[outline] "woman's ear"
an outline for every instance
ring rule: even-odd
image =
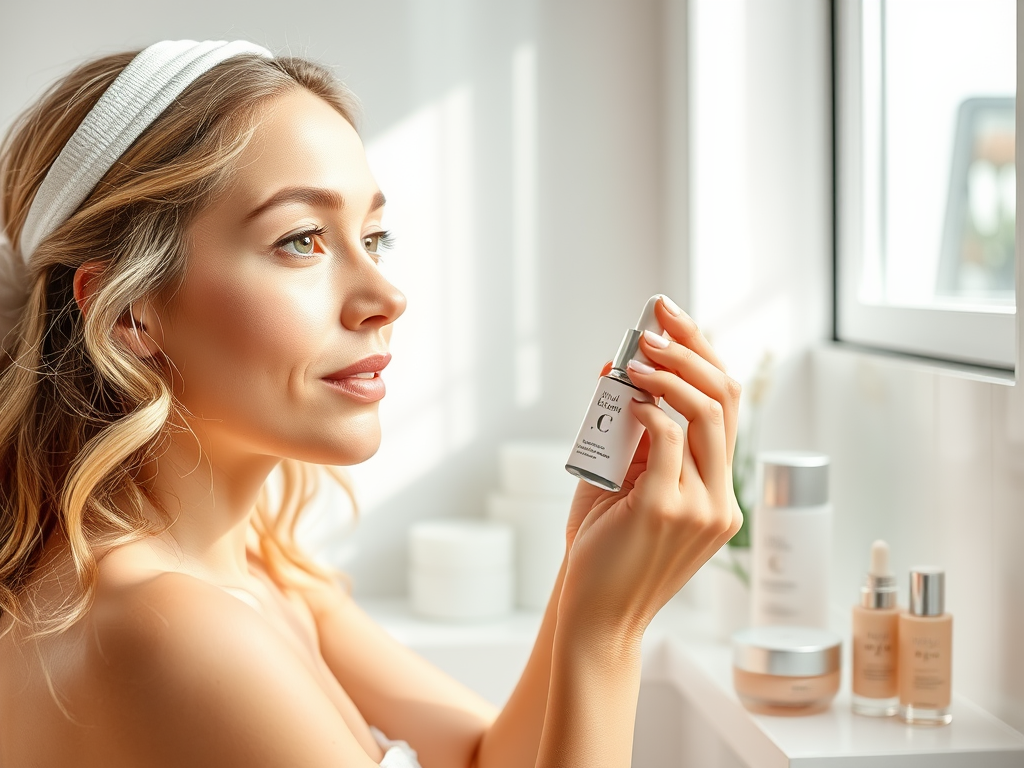
[[[117,321],[113,329],[114,337],[140,358],[148,358],[156,354],[160,348],[158,343],[150,334],[149,329],[159,329],[159,323],[155,310],[149,301],[142,301],[129,307]],[[73,292],[76,303],[84,317],[88,312],[93,296],[99,285],[99,278],[103,270],[103,262],[92,261],[84,263],[77,268],[73,281]]]
[[[82,264],[76,269],[73,280],[73,292],[76,303],[84,316],[87,311],[89,304],[98,284],[96,279],[102,274],[103,268],[102,262],[96,261],[90,261]]]

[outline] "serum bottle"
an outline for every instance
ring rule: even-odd
[[[600,379],[565,467],[569,473],[591,484],[613,492],[620,490],[644,429],[628,409],[631,398],[646,402],[656,402],[656,398],[632,383],[625,369],[632,358],[651,366],[651,362],[639,348],[639,340],[646,329],[660,335],[664,332],[655,315],[655,306],[661,295],[651,296],[646,304],[636,327],[627,331],[613,360],[611,371]]]
[[[907,723],[941,725],[951,722],[952,617],[944,611],[944,570],[930,567],[919,567],[911,570],[909,610],[899,616],[899,715]]]
[[[751,621],[753,627],[781,625],[828,629],[828,579],[831,549],[832,507],[829,501],[828,485],[830,458],[822,453],[799,451],[760,452],[757,459],[759,493],[752,520]]]
[[[890,716],[896,714],[899,702],[897,666],[899,609],[896,603],[896,579],[889,569],[889,548],[886,542],[879,540],[872,544],[870,565],[865,584],[861,589],[861,602],[853,607],[852,626],[853,641],[852,708],[855,713],[871,716]]]

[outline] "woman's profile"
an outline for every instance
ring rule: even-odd
[[[356,99],[327,69],[303,59],[278,57],[251,43],[164,41],[146,49],[92,59],[61,79],[17,120],[0,149],[0,316],[6,318],[0,406],[0,765],[89,768],[418,766],[425,768],[629,765],[639,677],[641,637],[654,614],[741,525],[730,477],[740,391],[690,318],[666,298],[656,311],[670,338],[648,337],[640,344],[655,366],[635,366],[629,375],[688,419],[685,431],[654,404],[629,404],[647,431],[620,493],[579,483],[566,529],[566,555],[530,659],[512,696],[500,711],[393,640],[364,613],[337,580],[306,557],[293,539],[295,520],[310,496],[316,469],[360,463],[376,452],[391,328],[405,310],[405,298],[377,266],[390,235],[381,226],[385,198],[370,172],[355,124]],[[268,493],[265,481],[279,469],[284,487]]]

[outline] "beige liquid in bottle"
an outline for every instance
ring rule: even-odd
[[[899,616],[899,710],[901,718],[908,723],[940,725],[951,722],[952,616],[944,612],[944,571],[932,568],[918,568],[911,571],[911,595],[909,611]]]
[[[861,591],[861,603],[854,606],[852,619],[853,639],[852,709],[856,713],[869,716],[891,716],[898,711],[898,628],[900,612],[896,604],[896,584],[894,575],[889,572],[888,560],[889,550],[885,541],[875,541],[872,546],[870,566],[865,585]]]

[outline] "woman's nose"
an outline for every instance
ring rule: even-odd
[[[407,304],[405,295],[385,278],[378,266],[365,256],[361,264],[359,279],[349,286],[350,290],[343,303],[341,315],[342,324],[350,330],[361,330],[368,327],[380,328],[391,324],[404,312]]]

